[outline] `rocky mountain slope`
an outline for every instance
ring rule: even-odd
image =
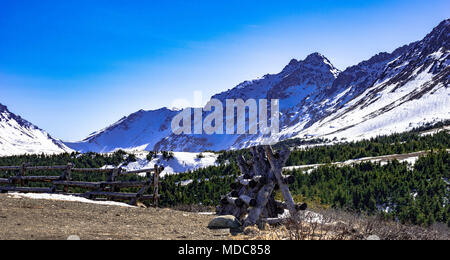
[[[69,148],[60,141],[53,138],[47,133],[31,123],[12,113],[4,105],[0,104],[0,156],[26,154],[32,154],[41,153],[52,154],[72,151]]]
[[[333,86],[333,91],[337,92],[341,89],[348,88],[344,91],[357,93],[347,102],[339,102],[343,105],[331,107],[336,110],[318,120],[315,124],[302,132],[299,136],[310,135],[343,137],[351,139],[405,131],[428,122],[435,122],[450,118],[450,62],[449,58],[450,50],[450,20],[444,21],[422,40],[398,49],[391,54],[380,54],[376,60],[370,60],[348,69],[363,76],[355,79],[346,75],[347,71],[340,75]]]

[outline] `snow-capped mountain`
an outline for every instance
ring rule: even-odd
[[[18,155],[25,154],[38,154],[42,153],[49,154],[54,154],[72,151],[60,141],[53,138],[47,133],[34,125],[9,111],[6,106],[0,104],[0,156]]]
[[[334,111],[316,122],[313,126],[302,132],[299,136],[310,135],[344,137],[350,139],[359,139],[388,133],[406,131],[429,122],[435,122],[450,118],[450,62],[449,58],[450,50],[450,20],[445,20],[421,41],[399,48],[391,54],[382,54],[375,60],[370,60],[348,69],[352,71],[359,71],[363,76],[352,78],[346,76],[347,71],[341,73],[333,86],[335,92],[341,92],[341,88],[346,92],[355,92],[354,97],[342,103],[342,98],[338,99],[339,106],[330,106]],[[344,81],[349,78],[349,82]]]
[[[320,137],[356,139],[397,132],[402,132],[425,123],[450,119],[450,95],[449,40],[450,20],[445,20],[422,40],[399,48],[391,53],[381,53],[341,72],[333,66],[327,58],[316,52],[299,61],[294,59],[278,74],[264,76],[260,79],[244,82],[232,89],[211,97],[223,101],[227,99],[280,99],[280,133],[275,135],[175,135],[170,130],[170,121],[179,112],[166,109],[154,111],[141,111],[121,120],[112,126],[92,135],[82,142],[66,144],[75,150],[108,152],[117,148],[134,149],[183,151],[196,152],[210,150],[237,149],[254,145],[271,143],[294,137],[311,138]]]
[[[293,60],[279,73],[274,75],[267,75],[260,79],[242,83],[235,88],[211,97],[220,100],[224,104],[226,99],[241,99],[246,100],[251,99],[280,99],[280,125],[282,129],[291,126],[300,126],[306,124],[311,116],[318,112],[317,105],[329,98],[327,93],[340,71],[333,66],[326,57],[318,53],[313,53],[304,60],[301,61]],[[263,143],[272,143],[291,137],[295,132],[280,135],[264,136],[263,134],[253,135],[209,135],[205,134],[199,135],[177,135],[173,134],[159,142],[155,148],[159,150],[192,151],[210,150],[235,149]]]
[[[180,112],[163,108],[158,110],[148,111],[141,110],[128,116],[123,118],[116,123],[100,131],[93,133],[83,141],[74,143],[66,142],[66,145],[77,151],[84,152],[95,152],[104,153],[113,151],[117,149],[132,150],[145,150],[152,151],[157,142],[171,134],[171,119]]]

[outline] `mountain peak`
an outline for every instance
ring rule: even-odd
[[[8,108],[0,103],[0,112],[7,111],[8,111]]]
[[[435,29],[440,29],[448,27],[450,27],[450,18],[448,19],[446,19],[441,22]]]
[[[450,19],[445,19],[447,20],[442,21],[439,25],[432,30],[432,32],[427,35],[422,42],[424,44],[428,45],[430,50],[435,51],[442,47],[449,49],[450,47],[450,42],[449,38],[450,32]]]
[[[299,61],[296,59],[291,59],[291,60],[288,65],[289,66],[296,65]]]
[[[310,61],[323,61],[324,59],[328,59],[325,56],[317,52],[315,52],[307,56],[305,60],[304,60],[305,62]]]
[[[323,55],[317,52],[316,52],[307,56],[303,62],[305,64],[316,67],[324,68],[329,71],[333,74],[335,78],[339,75],[340,71]]]
[[[283,70],[283,72],[288,73],[290,73],[302,67],[316,67],[321,68],[321,67],[325,68],[330,71],[336,76],[338,75],[340,71],[336,68],[332,64],[325,56],[317,52],[315,52],[309,55],[303,60],[292,59],[289,63]]]
[[[438,35],[438,37],[444,33],[445,32],[447,32],[445,36],[444,34],[444,37],[448,37],[448,32],[450,29],[450,19],[445,19],[447,20],[442,21],[439,25],[435,27],[429,35]]]

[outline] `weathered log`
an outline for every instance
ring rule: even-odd
[[[117,181],[115,182],[102,182],[100,183],[102,187],[111,186],[119,188],[126,188],[135,187],[137,188],[147,186],[149,186],[154,182],[150,181],[137,181],[123,182]]]
[[[133,174],[145,173],[154,172],[155,170],[156,169],[152,169],[148,168],[149,169],[144,169],[129,171],[125,171],[120,173],[120,175],[124,175]]]
[[[221,202],[222,200],[224,201],[223,204],[228,204],[227,196],[228,197],[239,197],[239,191],[235,191],[237,190],[229,192],[227,195],[221,197]]]
[[[163,167],[159,167],[156,165],[155,164],[154,171],[154,176],[153,180],[154,190],[154,206],[157,207],[159,206],[159,177],[160,173],[165,169]]]
[[[266,223],[270,225],[277,225],[282,224],[288,221],[287,220],[286,218],[266,218],[261,220],[264,223]]]
[[[45,171],[54,170],[65,170],[67,166],[27,166],[25,167],[26,171],[37,171],[41,170]]]
[[[108,174],[107,181],[110,182],[114,182],[119,175],[121,171],[121,168],[114,168],[116,169],[112,169],[114,170]]]
[[[299,203],[301,204],[296,204],[296,206],[295,206],[297,211],[302,211],[306,210],[308,206],[307,207],[307,203]],[[284,209],[288,209],[288,207],[286,203],[285,202],[277,201],[276,200],[277,207],[280,208]]]
[[[248,186],[252,180],[250,179],[242,179],[244,180],[240,180],[239,183],[244,186]]]
[[[54,181],[53,184],[56,185],[62,185],[70,187],[76,187],[90,189],[98,189],[100,188],[102,184],[99,182],[95,183],[91,182],[87,182],[69,181]]]
[[[279,154],[274,154],[270,146],[253,148],[252,151],[255,161],[255,168],[259,171],[258,175],[265,175],[269,183],[262,187],[259,191],[256,198],[257,202],[257,206],[253,207],[250,211],[244,225],[248,226],[256,224],[262,215],[275,215],[277,210],[275,203],[271,203],[270,207],[266,207],[269,201],[273,201],[273,192],[276,184],[270,180],[276,179],[278,185],[281,188],[280,182],[282,182],[281,173],[282,173],[282,169],[288,158],[290,153],[290,150],[282,150]],[[292,206],[293,210],[295,211],[295,206]],[[283,195],[285,195],[283,191]]]
[[[9,191],[15,192],[34,193],[54,193],[56,189],[52,188],[40,188],[22,187],[1,187],[0,185],[0,191],[4,192],[6,191],[11,192]]]
[[[29,166],[29,164],[25,164],[24,166],[25,170],[26,171],[49,170],[63,170],[67,167],[65,166]],[[13,170],[14,171],[18,171],[22,169],[22,166],[0,166],[0,170],[3,171]]]
[[[269,164],[264,146],[258,146],[253,149],[254,160],[255,160],[256,165],[254,168],[255,174],[253,175],[258,176],[256,175],[261,175],[261,173],[269,173],[270,171],[270,164]],[[263,175],[270,179],[273,177],[270,175],[265,174]]]
[[[244,223],[244,226],[251,226],[255,225],[260,217],[260,216],[268,201],[270,195],[273,191],[274,184],[275,183],[271,182],[262,187],[259,191],[256,198],[258,204],[250,209],[248,216]]]
[[[247,173],[242,175],[241,175],[237,177],[237,179],[238,181],[252,179],[253,177]]]
[[[275,193],[272,193],[271,197],[270,197],[268,202],[266,206],[267,212],[267,217],[271,218],[278,217],[278,215],[283,213],[284,211],[284,209],[279,209],[275,200]]]
[[[142,187],[149,186],[150,188],[151,182],[137,182],[139,181],[133,182],[89,182],[67,181],[53,181],[53,184],[58,185],[62,185],[66,186],[83,188],[92,189],[106,188],[108,186],[120,188],[138,187]]]
[[[89,172],[106,173],[111,172],[115,169],[109,169],[93,168],[72,168],[72,172]]]
[[[242,195],[238,198],[241,200],[248,206],[251,207],[253,207],[257,205],[257,203],[256,199],[254,199],[246,195]]]
[[[26,167],[30,165],[29,164],[23,163],[22,164],[20,170],[17,174],[16,176],[25,176],[26,171]],[[21,182],[18,184],[22,186],[24,185],[24,181],[22,180],[18,181]]]
[[[253,181],[258,182],[258,183],[263,185],[267,184],[268,180],[266,176],[258,175],[259,176],[254,176]]]
[[[253,166],[250,166],[242,155],[237,157],[237,163],[240,170],[243,175],[251,178],[253,175],[251,171],[252,167]]]
[[[106,192],[95,191],[91,192],[85,193],[85,196],[92,197],[97,197],[99,196],[112,198],[117,199],[130,200],[128,199],[138,198],[141,200],[153,200],[155,196],[151,195],[144,195],[138,196],[138,194],[136,193],[124,193],[110,192]]]
[[[247,211],[245,207],[235,207],[237,206],[233,204],[229,204],[227,201],[227,204],[223,204],[217,207],[216,210],[216,214],[219,215],[232,215],[236,217],[236,218],[240,220],[244,218],[247,213]]]
[[[68,163],[66,166],[64,171],[61,177],[62,180],[65,180],[70,181],[71,179],[71,174],[73,166],[73,164],[72,163]]]
[[[65,170],[67,167],[67,165],[57,166],[26,166],[28,165],[27,163],[24,167],[26,171],[49,170]],[[77,172],[112,172],[115,168],[111,169],[93,168],[72,168],[72,171]],[[0,171],[17,170],[21,170],[23,166],[0,166]],[[122,174],[134,174],[146,172],[151,172],[154,170],[152,169],[143,169],[139,170],[125,172],[122,172]]]
[[[226,199],[230,205],[231,204],[232,204],[238,207],[242,207],[244,204],[244,203],[240,198],[228,197],[227,195]]]
[[[11,177],[10,178],[10,182],[13,183],[17,183],[21,181],[36,182],[50,182],[55,181],[60,179],[60,176],[13,176]]]
[[[16,171],[21,169],[21,166],[0,166],[0,171]]]
[[[290,192],[287,184],[283,182],[282,169],[286,162],[290,154],[290,149],[285,148],[275,155],[272,150],[271,147],[267,146],[266,151],[267,157],[271,166],[271,170],[276,179],[282,194],[286,202],[291,215],[297,223],[299,219],[297,212],[295,203]]]
[[[139,200],[144,194],[145,193],[147,193],[151,186],[150,182],[146,182],[148,183],[140,189],[137,193],[137,194],[136,198],[133,198],[130,202],[131,205],[137,205],[137,203]],[[158,206],[156,202],[155,206]],[[156,186],[155,189],[157,188]]]

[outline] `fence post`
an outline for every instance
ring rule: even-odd
[[[70,181],[71,179],[71,173],[73,166],[73,164],[69,163],[68,163],[64,172],[62,178],[64,181]],[[69,190],[69,188],[66,184],[66,186],[64,186],[64,192],[66,192],[66,194]]]
[[[110,174],[107,181],[110,182],[115,182],[117,177],[118,177],[121,171],[121,168],[115,168]],[[113,186],[113,190],[111,191],[116,192],[120,192],[120,188],[115,186]]]
[[[159,205],[159,176],[161,168],[156,165],[155,164],[154,173],[154,184],[153,182],[154,188],[154,203],[155,207],[158,207]]]
[[[17,175],[18,177],[22,177],[25,176],[26,172],[26,168],[27,164],[26,163],[22,163],[21,166],[21,168]],[[20,179],[19,185],[22,186],[24,186],[24,180],[22,179]]]
[[[151,176],[151,172],[146,172],[146,176],[148,179],[145,185],[136,193],[136,197],[132,199],[131,198],[130,204],[136,206],[137,206],[138,201],[143,197],[144,193],[148,193],[150,188],[151,188],[152,183]]]

